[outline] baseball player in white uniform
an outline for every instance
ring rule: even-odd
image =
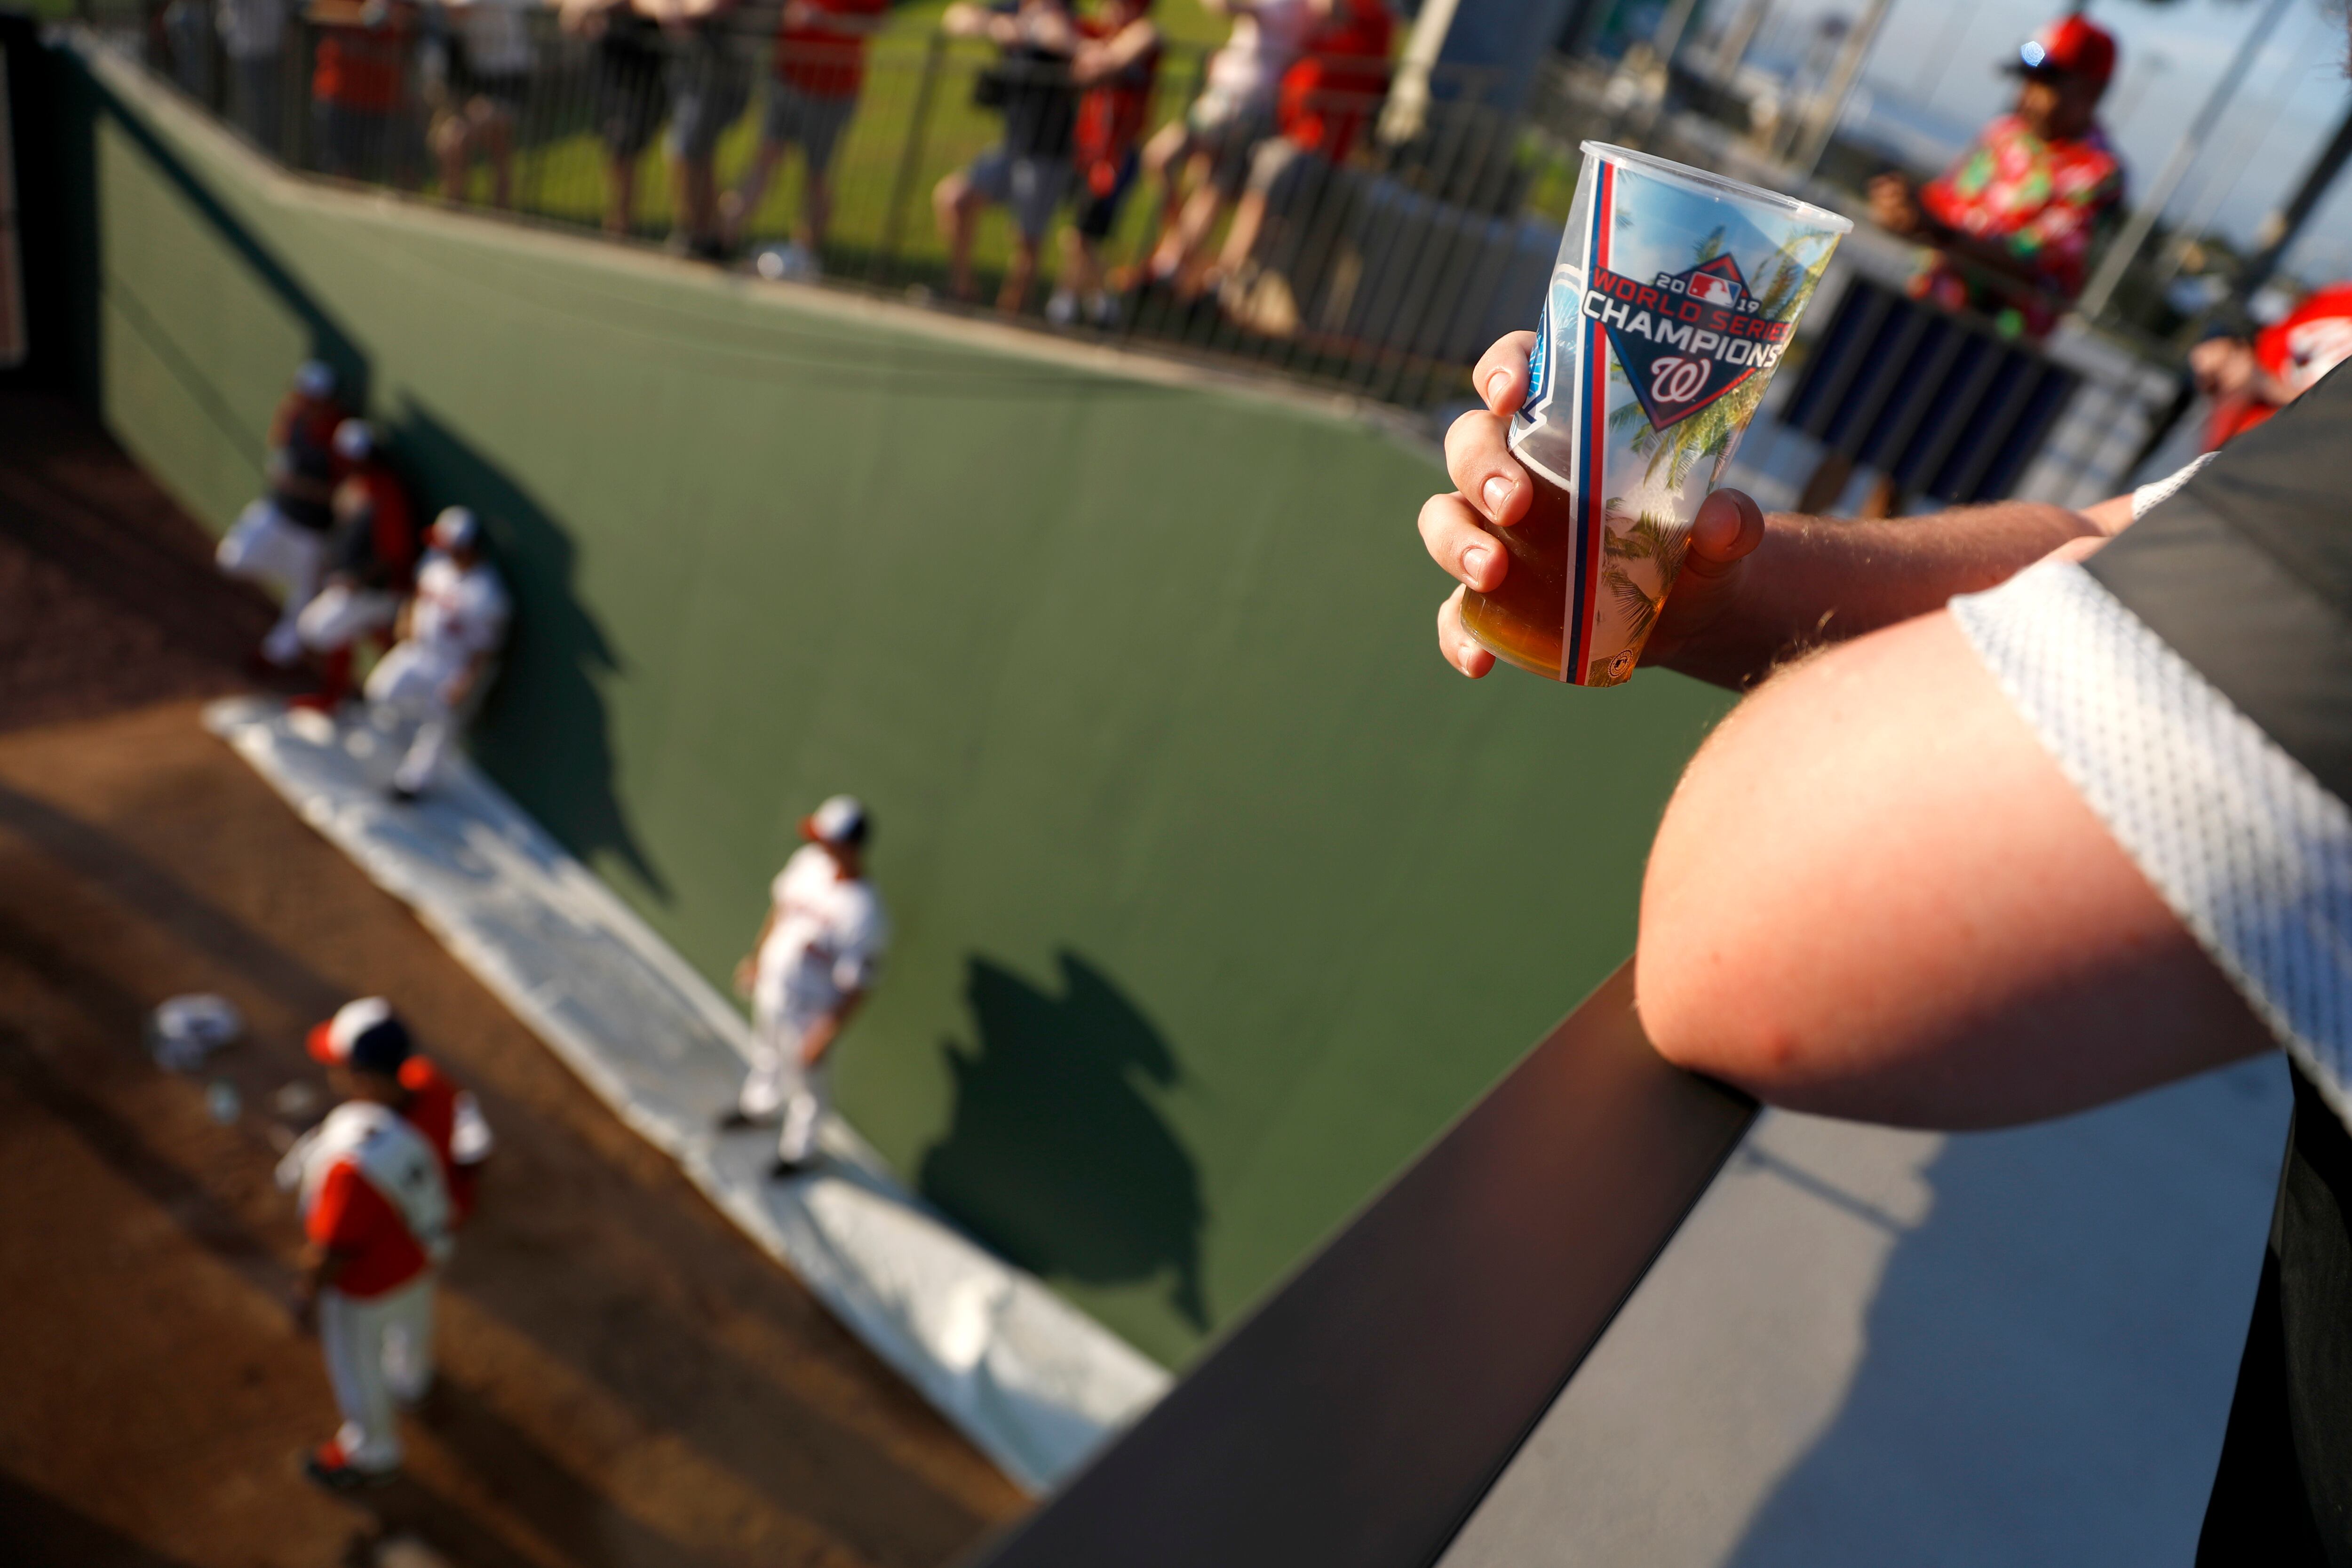
[[[430,552],[417,574],[414,596],[401,615],[399,644],[372,670],[364,691],[369,703],[415,724],[415,736],[394,775],[393,795],[410,802],[431,785],[448,742],[469,701],[478,695],[505,634],[510,608],[507,591],[497,572],[483,556],[480,521],[467,508],[452,506],[439,513],[427,537]]]
[[[782,1178],[799,1173],[813,1162],[819,1125],[830,1104],[830,1055],[842,1029],[866,995],[887,943],[890,930],[878,894],[862,873],[871,823],[864,805],[853,797],[836,795],[800,824],[806,846],[794,853],[772,882],[772,905],[753,952],[738,965],[736,984],[750,992],[753,1006],[753,1061],[735,1107],[720,1122],[727,1129],[761,1125],[782,1117],[778,1155],[771,1174]]]
[[[382,1481],[395,1474],[402,1456],[394,1404],[420,1399],[430,1383],[434,1283],[451,1250],[454,1219],[443,1159],[427,1134],[404,1113],[412,1098],[400,1079],[410,1052],[406,1030],[379,997],[345,1006],[321,1031],[331,1078],[345,1100],[288,1153],[278,1173],[280,1184],[296,1189],[307,1242],[299,1294],[302,1321],[315,1325],[341,1420],[335,1436],[306,1455],[305,1472],[320,1484],[338,1490]]]

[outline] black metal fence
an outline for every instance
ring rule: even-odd
[[[1318,94],[1323,145],[1304,148],[1260,119],[1213,163],[1228,196],[1173,276],[1166,276],[1177,209],[1165,180],[1138,172],[1113,214],[1091,205],[1099,189],[1050,168],[1052,215],[1043,226],[1034,284],[1014,300],[1004,289],[1020,248],[1014,201],[982,212],[961,278],[934,198],[941,181],[983,159],[1004,140],[1005,117],[984,102],[997,50],[917,26],[895,26],[870,43],[856,88],[815,103],[786,76],[841,87],[843,61],[779,48],[776,8],[748,6],[695,30],[659,27],[622,7],[563,15],[536,5],[286,6],[283,0],[176,0],[90,18],[271,156],[295,169],[673,248],[766,274],[886,291],[949,308],[994,302],[1030,324],[1263,369],[1416,409],[1467,395],[1466,369],[1494,337],[1534,320],[1570,190],[1517,117],[1487,109],[1475,76],[1439,76],[1412,134],[1380,133],[1387,87],[1364,80]],[[1169,45],[1149,93],[1143,143],[1195,112],[1208,51]],[[806,142],[832,141],[821,234],[812,232]]]

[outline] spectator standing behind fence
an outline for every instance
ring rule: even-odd
[[[1161,183],[1161,232],[1139,281],[1173,287],[1181,300],[1197,295],[1213,231],[1226,207],[1239,197],[1248,175],[1251,151],[1273,132],[1277,83],[1303,49],[1307,35],[1332,10],[1330,0],[1202,0],[1208,8],[1234,17],[1229,39],[1209,60],[1202,89],[1184,116],[1165,127],[1147,144],[1143,155],[1144,170]]]
[[[1063,268],[1045,314],[1055,325],[1072,325],[1083,308],[1089,321],[1107,328],[1114,322],[1117,309],[1105,288],[1101,247],[1113,230],[1139,170],[1139,146],[1156,89],[1163,51],[1161,34],[1149,17],[1152,0],[1108,0],[1100,16],[1079,21],[1080,43],[1074,57],[1073,79],[1081,89],[1074,130],[1073,222],[1062,231]]]
[[[2212,404],[2203,447],[2208,452],[2258,425],[2311,388],[2338,364],[2352,358],[2352,282],[2341,282],[2315,290],[2288,315],[2248,339],[2229,334],[2210,337],[2191,349],[2190,366],[2200,392]]]
[[[1036,268],[1040,245],[1068,186],[1076,98],[1070,69],[1079,37],[1066,0],[1019,0],[1018,8],[986,10],[961,0],[943,14],[940,26],[950,37],[987,38],[1002,51],[998,61],[980,79],[975,100],[1003,114],[1003,141],[936,186],[933,200],[940,228],[949,238],[950,289],[959,300],[971,298],[971,253],[979,215],[990,205],[1006,205],[1016,226],[1015,250],[997,299],[998,310],[1015,314],[1024,307]]]
[[[216,16],[222,50],[229,66],[229,114],[234,123],[257,144],[274,154],[282,149],[281,84],[284,40],[289,13],[287,0],[219,0]]]
[[[1870,186],[1872,218],[1892,233],[1923,240],[1935,251],[1912,281],[1911,293],[1947,310],[1969,310],[1990,318],[2006,337],[2042,338],[2083,288],[2093,242],[2122,201],[2123,167],[2095,120],[2096,108],[2114,72],[2117,49],[2111,35],[2076,14],[2048,26],[2023,45],[2009,68],[2022,78],[2013,110],[1991,121],[1946,174],[1919,189],[1897,173],[1880,175]],[[1851,475],[1852,461],[1833,453],[1817,469],[1798,502],[1800,511],[1819,512],[1832,507]],[[1885,516],[1898,500],[1892,479],[1881,479],[1860,515]]]
[[[667,56],[665,74],[670,116],[667,142],[674,213],[671,250],[714,262],[722,258],[714,156],[719,140],[747,105],[749,92],[748,74],[733,46],[731,18],[740,0],[640,0],[644,9],[660,24]]]
[[[722,244],[729,255],[735,252],[788,146],[797,144],[803,152],[803,170],[800,220],[780,258],[782,275],[809,279],[819,275],[832,202],[829,167],[840,139],[853,117],[863,87],[867,39],[886,24],[888,0],[786,0],[781,14],[758,148],[739,188],[722,197]]]
[[[1203,288],[1224,284],[1229,312],[1282,336],[1296,330],[1307,295],[1328,264],[1342,210],[1339,189],[1340,169],[1386,96],[1395,25],[1381,0],[1338,0],[1332,14],[1308,36],[1303,55],[1286,69],[1278,87],[1276,118],[1279,134],[1260,144],[1251,157],[1249,178],[1214,271],[1203,279]],[[1277,219],[1284,232],[1278,256],[1257,256],[1269,217]],[[1253,263],[1264,266],[1259,287],[1250,287]]]
[[[216,549],[216,562],[224,574],[278,590],[282,612],[257,651],[256,661],[268,668],[290,668],[301,658],[298,618],[317,591],[323,566],[337,468],[332,438],[346,415],[338,400],[336,374],[325,363],[312,359],[301,364],[275,414],[266,439],[265,495],[247,505]]]
[[[291,706],[332,714],[350,693],[354,650],[361,638],[389,634],[413,583],[418,551],[417,529],[407,489],[387,459],[375,431],[367,422],[350,418],[337,427],[336,452],[348,467],[334,493],[324,584],[298,618],[298,631],[304,649],[319,665],[320,685],[313,692],[295,699]]]
[[[478,153],[491,166],[493,205],[504,210],[512,206],[513,140],[535,61],[528,16],[539,0],[441,0],[449,31],[444,44],[445,67],[428,138],[439,170],[443,201],[463,202],[471,162]]]
[[[636,167],[667,110],[657,24],[626,0],[560,0],[560,25],[566,34],[593,40],[592,73],[593,109],[604,162],[604,231],[615,237],[627,237],[634,225]]]
[[[341,177],[411,183],[414,169],[404,137],[407,83],[406,67],[415,26],[415,10],[404,0],[318,0],[307,14],[318,29],[311,87],[315,166],[322,173]]]

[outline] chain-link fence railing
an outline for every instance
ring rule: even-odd
[[[697,26],[658,25],[624,5],[564,12],[530,5],[285,4],[285,0],[176,0],[85,15],[271,156],[298,170],[652,243],[777,277],[818,279],[944,303],[993,303],[1031,321],[1118,342],[1250,364],[1412,408],[1466,395],[1466,370],[1488,342],[1535,316],[1567,196],[1530,154],[1521,118],[1486,109],[1475,73],[1436,74],[1412,135],[1381,135],[1388,62],[1332,58],[1309,93],[1234,110],[1204,89],[1209,51],[1171,44],[1114,84],[1127,98],[1114,105],[1055,66],[1034,80],[990,44],[896,26],[860,48],[782,37],[776,7],[746,6]],[[971,210],[969,254],[957,264],[958,192]],[[1034,279],[1022,283],[1024,239],[1036,249]],[[1125,115],[1108,139],[1087,121]]]

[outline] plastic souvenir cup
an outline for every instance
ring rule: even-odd
[[[1585,686],[1616,686],[1630,678],[1677,574],[1689,528],[1705,496],[1717,485],[1791,340],[1795,326],[1850,221],[1795,199],[1612,145],[1583,142],[1583,166],[1537,334],[1528,398],[1510,422],[1509,447],[1535,483],[1533,506],[1517,525],[1488,529],[1508,554],[1506,581],[1492,594],[1466,593],[1461,611],[1465,628],[1499,659],[1556,680]]]

